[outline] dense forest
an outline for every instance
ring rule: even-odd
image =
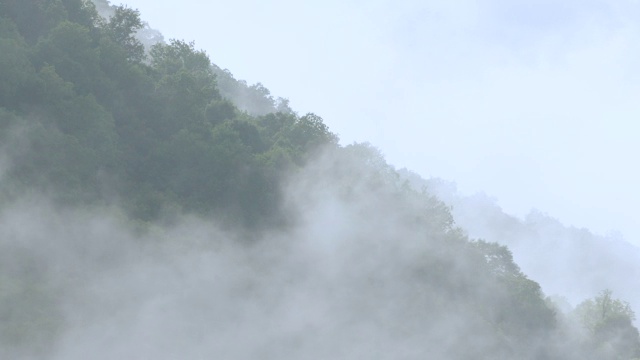
[[[138,10],[101,1],[71,0],[0,0],[0,357],[13,359],[214,358],[308,359],[312,358],[445,359],[640,359],[640,339],[631,307],[605,284],[573,306],[543,293],[540,285],[521,270],[507,246],[524,240],[513,231],[495,230],[470,239],[464,218],[442,200],[443,194],[395,170],[373,146],[365,144],[342,145],[317,114],[298,115],[283,98],[275,99],[262,84],[249,85],[217,66],[190,41],[163,39],[161,34],[145,25]]]

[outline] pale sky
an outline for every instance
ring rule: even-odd
[[[297,113],[313,112],[321,116],[344,144],[367,141],[379,148],[393,166],[409,168],[427,178],[433,176],[455,181],[464,195],[482,191],[497,199],[497,203],[507,212],[522,218],[533,207],[561,220],[564,224],[587,228],[601,234],[618,229],[629,241],[640,245],[640,230],[635,223],[640,196],[640,172],[636,158],[640,152],[640,6],[636,0],[549,0],[527,1],[501,0],[471,1],[328,0],[322,1],[265,0],[203,1],[125,0],[126,4],[141,11],[143,19],[167,37],[192,41],[208,53],[213,62],[249,83],[262,82],[274,95],[288,98]]]

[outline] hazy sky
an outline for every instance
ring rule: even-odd
[[[344,143],[368,141],[379,148],[396,167],[407,167],[426,177],[435,176],[455,181],[463,193],[483,191],[492,196],[508,212],[521,217],[534,207],[569,224],[603,233],[618,228],[629,241],[640,244],[640,231],[635,224],[640,195],[640,171],[638,167],[640,124],[640,4],[631,0],[541,0],[537,1],[489,0],[430,1],[352,0],[299,1],[287,0],[239,0],[224,2],[194,0],[128,0],[124,3],[141,10],[144,20],[168,37],[196,41],[196,47],[206,50],[213,62],[249,83],[262,82],[276,96],[288,97],[296,112],[317,112]]]

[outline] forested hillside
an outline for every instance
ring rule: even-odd
[[[538,280],[547,293],[564,297],[570,302],[575,304],[598,290],[608,288],[629,301],[634,308],[640,307],[640,294],[637,290],[637,280],[640,276],[640,249],[626,241],[614,233],[607,235],[597,235],[587,229],[564,226],[560,221],[537,210],[532,211],[523,219],[519,219],[504,212],[498,205],[495,200],[484,194],[465,195],[458,193],[455,183],[435,178],[426,180],[406,169],[401,169],[399,175],[417,189],[425,188],[451,207],[451,212],[455,222],[473,238],[480,238],[508,246],[513,252],[514,258],[526,273]]]
[[[65,203],[100,203],[105,201],[104,191],[109,191],[120,200],[131,215],[144,220],[156,219],[164,211],[175,209],[211,213],[240,221],[244,225],[276,221],[278,194],[277,178],[292,165],[301,165],[308,152],[322,144],[336,141],[316,115],[298,117],[291,113],[281,113],[258,118],[251,117],[220,96],[210,60],[192,44],[177,40],[155,46],[146,58],[143,45],[133,36],[143,26],[136,12],[121,7],[107,23],[80,1],[76,3],[79,10],[69,11],[65,2],[26,2],[6,3],[4,13],[15,16],[15,21],[4,18],[3,61],[6,68],[2,91],[3,123],[3,141],[10,144],[11,156],[21,158],[6,174],[5,197],[21,192],[20,184],[48,191],[55,199]],[[34,26],[34,17],[45,18],[39,26]],[[13,124],[23,124],[18,135]]]
[[[160,41],[162,37],[145,26],[138,11],[98,1],[104,19],[91,1],[79,0],[0,0],[0,357],[14,359],[156,359],[241,358],[282,359],[340,358],[419,359],[631,359],[640,357],[640,342],[631,307],[604,288],[571,310],[545,296],[538,283],[528,277],[513,260],[510,249],[497,243],[469,239],[455,221],[449,208],[431,192],[416,190],[401,178],[374,147],[366,144],[342,145],[317,114],[297,115],[283,99],[276,99],[260,84],[250,86],[217,67],[195,44],[181,40]],[[141,30],[156,37],[143,44]]]

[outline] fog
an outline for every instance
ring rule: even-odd
[[[254,4],[240,3],[207,12],[203,4],[153,5],[129,3],[168,38],[195,38],[219,66],[230,68],[239,78],[264,82],[276,96],[290,97],[293,110],[319,112],[344,144],[370,139],[381,151],[368,144],[339,145],[318,116],[297,117],[283,100],[270,104],[288,112],[277,116],[252,118],[229,105],[230,118],[212,117],[225,103],[220,99],[202,107],[211,134],[206,139],[225,149],[224,137],[241,132],[214,132],[242,121],[259,137],[262,123],[288,127],[286,135],[314,138],[296,148],[248,152],[245,158],[195,147],[185,154],[212,155],[239,165],[238,177],[225,178],[229,183],[256,175],[244,161],[255,155],[266,162],[286,158],[281,167],[268,163],[275,175],[249,192],[245,188],[221,187],[231,198],[212,197],[220,208],[180,207],[171,196],[143,205],[160,207],[144,218],[132,215],[131,199],[121,199],[118,175],[104,166],[88,177],[96,185],[96,200],[78,201],[57,197],[46,172],[35,185],[20,177],[21,161],[42,150],[36,136],[59,129],[41,126],[45,115],[3,113],[5,143],[0,148],[0,186],[8,184],[0,200],[0,358],[41,360],[84,359],[308,359],[329,358],[352,359],[586,359],[631,358],[640,354],[640,343],[631,307],[605,291],[640,307],[635,281],[640,275],[640,250],[623,239],[630,236],[635,175],[630,163],[635,144],[625,124],[634,113],[632,64],[620,63],[635,47],[624,38],[635,31],[626,14],[635,6],[630,3],[537,3],[527,8],[503,2],[438,4],[370,2],[327,3],[322,7],[293,3]],[[265,213],[234,220],[234,200],[259,208],[257,193],[273,193]],[[179,130],[156,142],[183,140],[161,150],[168,152],[197,138]],[[196,180],[211,181],[233,167],[216,167]],[[172,167],[185,159],[178,156],[157,171],[170,179]],[[191,25],[210,27],[191,31],[180,19],[185,8]],[[197,174],[209,157],[186,168]],[[266,72],[253,79],[245,64]],[[216,40],[243,50],[216,48]],[[421,173],[395,169],[387,161]],[[76,190],[80,181],[59,188]],[[243,57],[235,73],[234,56]],[[612,173],[626,180],[608,181]],[[623,232],[597,233],[615,227]],[[114,120],[96,115],[96,122]],[[172,189],[159,181],[158,190]]]
[[[177,3],[170,1],[129,0],[124,3],[141,10],[145,20],[168,38],[195,40],[198,47],[206,50],[215,63],[250,83],[261,82],[276,95],[289,98],[295,111],[319,113],[345,144],[355,141],[368,141],[379,147],[393,165],[414,170],[425,177],[435,176],[457,182],[460,192],[469,195],[482,190],[494,198],[506,212],[523,219],[533,207],[560,219],[564,224],[585,227],[602,235],[616,229],[629,241],[639,244],[640,234],[635,225],[634,212],[640,196],[636,188],[640,175],[633,164],[639,149],[634,137],[639,109],[638,3],[630,0],[603,1],[537,1],[530,3],[500,1],[442,3],[433,1],[326,1],[321,3],[238,1],[222,5],[192,0]]]
[[[549,214],[534,209],[523,220],[507,213],[497,204],[496,199],[481,192],[470,196],[459,193],[455,183],[436,178],[426,180],[403,168],[399,174],[416,188],[426,188],[451,207],[454,220],[471,238],[479,238],[506,245],[512,251],[516,262],[524,272],[540,283],[546,294],[561,297],[574,306],[601,289],[610,289],[630,303],[634,309],[640,308],[640,294],[637,290],[637,280],[640,276],[640,248],[625,241],[621,235],[613,232],[606,235],[594,234],[590,229],[567,226]]]
[[[110,207],[62,207],[47,200],[47,196],[36,192],[12,202],[5,202],[0,213],[0,263],[2,272],[0,354],[3,358],[56,360],[133,358],[174,359],[245,358],[277,359],[358,358],[395,359],[466,359],[486,353],[497,359],[584,358],[606,354],[606,347],[593,354],[584,344],[586,334],[563,312],[534,307],[545,294],[518,292],[518,304],[513,304],[510,291],[498,278],[504,272],[516,271],[511,280],[533,285],[507,262],[492,264],[486,254],[476,253],[461,229],[454,226],[444,204],[429,195],[410,191],[381,158],[358,147],[326,150],[300,170],[287,175],[284,187],[284,209],[291,221],[287,227],[252,234],[227,226],[214,218],[185,213],[145,224],[129,221],[116,202]],[[576,295],[567,279],[562,279],[570,296]]]
[[[0,356],[14,359],[193,359],[226,358],[232,359],[403,358],[462,359],[486,351],[502,356],[500,341],[470,303],[494,302],[496,312],[505,295],[496,289],[492,280],[474,272],[463,253],[451,256],[455,231],[435,217],[420,225],[414,217],[427,203],[401,201],[392,187],[375,185],[375,171],[328,153],[288,180],[286,204],[295,221],[290,230],[269,232],[251,240],[235,231],[221,230],[214,219],[185,215],[141,229],[124,218],[116,206],[109,208],[62,208],[54,206],[40,195],[4,206],[0,218],[0,254],[4,284],[17,286],[2,293],[2,316],[7,322],[0,326]],[[509,350],[529,359],[552,351],[551,334],[530,333],[524,347]],[[446,266],[434,274],[434,265]],[[30,335],[26,339],[19,336],[25,331]]]

